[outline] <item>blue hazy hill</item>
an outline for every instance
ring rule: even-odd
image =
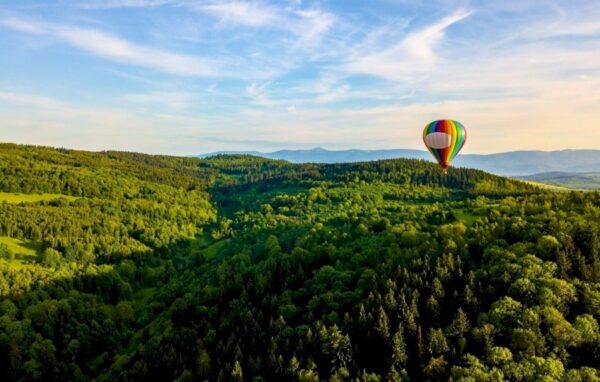
[[[520,177],[523,179],[554,185],[577,189],[600,189],[600,172],[576,172],[578,173],[554,171],[555,172],[546,172]]]

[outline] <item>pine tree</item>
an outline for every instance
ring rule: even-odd
[[[233,368],[231,372],[232,381],[238,382],[242,382],[243,380],[243,375],[242,368],[239,361],[236,361]]]
[[[406,345],[404,339],[404,327],[400,323],[393,337],[392,342],[392,354],[393,366],[400,368],[404,366],[408,358],[406,350]]]
[[[390,334],[389,327],[389,320],[387,315],[383,308],[383,307],[380,306],[378,316],[376,327],[376,330],[385,341],[389,341]]]

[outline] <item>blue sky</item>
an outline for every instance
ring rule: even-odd
[[[421,129],[428,122],[442,117],[460,120],[470,133],[464,152],[481,153],[526,149],[600,148],[600,4],[596,1],[423,1],[393,0],[285,1],[94,0],[26,1],[0,1],[0,141],[6,141],[97,150],[114,149],[173,154],[192,154],[217,150],[301,148],[320,146],[332,149],[422,148]]]

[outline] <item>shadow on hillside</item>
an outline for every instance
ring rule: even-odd
[[[0,380],[86,380],[94,378],[101,380],[113,379],[123,365],[127,364],[127,355],[141,351],[155,335],[163,335],[168,327],[174,303],[188,293],[201,290],[202,286],[210,284],[218,263],[243,249],[229,239],[213,240],[206,234],[195,239],[183,239],[155,250],[153,256],[138,255],[116,262],[111,266],[99,264],[72,275],[56,278],[38,285],[30,285],[30,290],[0,298]],[[282,237],[282,250],[290,253],[293,246],[292,235],[287,239],[281,234],[281,229],[265,228],[245,233],[259,242],[273,234]],[[164,370],[148,365],[153,369],[152,380],[175,380],[193,360],[179,359],[173,363],[181,365],[180,369]],[[304,225],[287,226],[285,231],[294,232],[307,229]],[[259,261],[264,254],[251,253],[252,261]],[[67,271],[67,265],[58,270]],[[140,375],[147,373],[139,369]]]

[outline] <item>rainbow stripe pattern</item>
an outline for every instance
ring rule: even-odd
[[[425,145],[438,162],[445,173],[453,159],[459,152],[465,144],[467,136],[466,130],[462,124],[453,120],[444,119],[434,121],[425,126],[423,133],[423,140]]]

